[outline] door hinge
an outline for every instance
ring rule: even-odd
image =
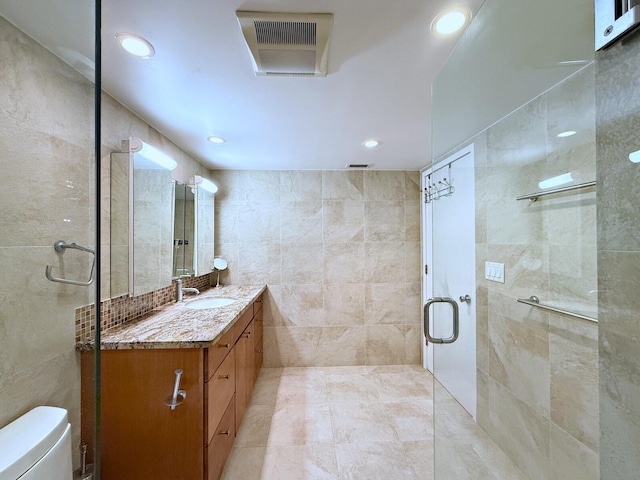
[[[425,264],[424,272],[426,276],[428,273],[428,265]]]

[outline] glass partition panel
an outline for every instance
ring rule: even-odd
[[[433,90],[433,144],[434,172],[452,162],[452,172],[442,171],[454,188],[451,195],[432,200],[425,208],[430,210],[428,248],[433,258],[431,297],[448,297],[458,303],[460,338],[475,337],[475,346],[465,349],[475,363],[471,396],[460,390],[460,356],[449,354],[456,344],[430,345],[434,378],[435,478],[485,478],[598,478],[598,357],[595,182],[595,73],[593,63],[593,3],[587,0],[530,2],[487,0],[436,80]],[[476,284],[471,293],[450,283],[465,276],[450,272],[460,257],[458,249],[448,261],[448,249],[455,245],[460,226],[466,217],[473,218],[474,256],[462,271],[473,272]],[[455,172],[463,147],[473,153],[473,189],[464,184],[464,171]],[[445,337],[452,326],[451,307],[432,308],[432,321]],[[466,196],[472,206],[453,216],[447,212]],[[477,319],[464,330],[463,314],[472,309]]]

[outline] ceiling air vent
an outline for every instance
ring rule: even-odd
[[[345,165],[345,168],[360,169],[369,168],[370,166],[370,164],[349,164],[349,163]]]
[[[326,76],[329,40],[334,15],[325,13],[320,14],[276,13],[237,11],[237,17],[252,58],[255,74],[261,76]]]

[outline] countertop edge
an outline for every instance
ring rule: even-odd
[[[108,340],[101,342],[101,350],[160,349],[205,348],[215,345],[235,324],[266,290],[266,285],[249,285],[245,286],[234,286],[220,287],[225,290],[207,289],[202,296],[213,298],[225,293],[228,289],[234,287],[244,289],[255,288],[256,292],[251,296],[242,299],[245,303],[242,307],[213,338],[168,341],[164,340],[158,341],[116,341],[112,342]],[[145,322],[151,321],[155,317],[152,310],[151,315],[144,315],[112,329],[105,330],[103,334],[107,334],[117,329],[122,332],[138,327]],[[95,340],[81,341],[76,343],[76,350],[83,352],[95,350]],[[163,312],[177,307],[176,303],[170,303],[157,308],[157,312]],[[176,311],[176,320],[180,317],[181,311]]]

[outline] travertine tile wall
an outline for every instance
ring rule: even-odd
[[[62,257],[53,250],[54,242],[61,239],[87,246],[95,244],[93,132],[93,85],[45,49],[0,17],[0,189],[0,408],[0,427],[38,405],[53,405],[68,409],[75,454],[79,443],[80,401],[80,378],[79,359],[74,348],[74,308],[93,301],[93,289],[50,282],[44,276],[45,265],[52,265],[55,276],[87,280],[91,266],[91,255],[77,251],[67,251]]]
[[[640,278],[640,164],[629,162],[629,153],[640,150],[640,37],[636,35],[606,51],[599,52],[596,57],[598,196],[598,268],[600,371],[600,404],[601,478],[629,479],[638,477],[640,470],[640,368],[640,298],[638,291]]]
[[[79,356],[75,349],[75,309],[94,302],[94,289],[50,282],[44,276],[45,265],[53,265],[55,275],[78,279],[88,277],[92,256],[69,250],[62,257],[54,252],[53,242],[62,239],[91,247],[95,243],[94,95],[94,85],[0,17],[0,169],[3,173],[0,185],[0,260],[2,275],[0,282],[0,427],[39,404],[64,407],[69,411],[76,457],[80,428],[80,375]],[[103,231],[103,298],[109,298],[109,153],[120,150],[121,140],[136,136],[166,151],[179,163],[173,177],[185,182],[195,174],[207,176],[208,170],[108,95],[103,94],[102,105],[103,209],[101,222]]]
[[[386,171],[213,171],[220,190],[216,197],[216,253],[229,261],[229,269],[222,277],[222,282],[238,284],[268,284],[268,293],[265,303],[265,366],[285,366],[366,365],[420,363],[420,193],[418,172]]]
[[[595,103],[594,66],[590,65],[551,90],[530,102],[473,139],[476,154],[477,338],[478,423],[530,478],[543,479],[569,478],[598,479],[598,324],[518,304],[516,299],[536,295],[540,301],[593,316],[597,314],[596,229],[596,197],[594,188],[539,198],[538,202],[516,201],[517,196],[542,190],[538,182],[570,172],[575,184],[595,180]],[[505,263],[505,284],[484,280],[484,261]],[[556,134],[568,130],[578,131],[574,136],[559,139]]]

